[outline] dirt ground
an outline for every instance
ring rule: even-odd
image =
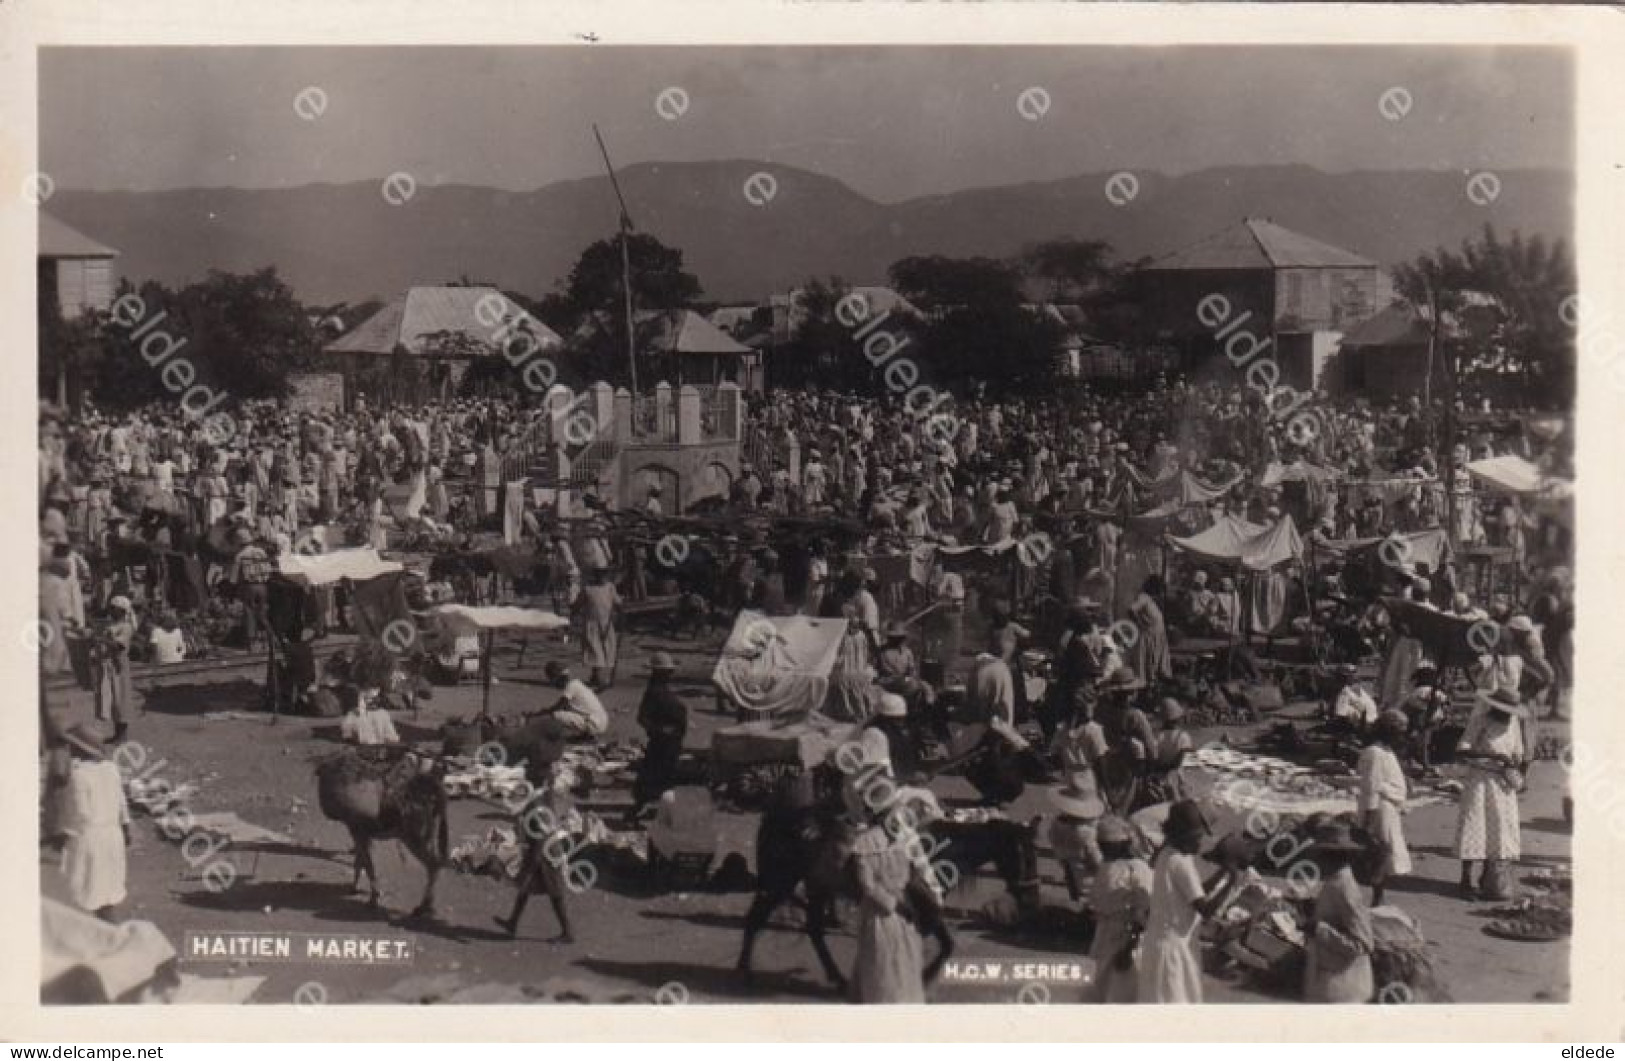
[[[512,888],[490,877],[447,871],[440,878],[437,924],[421,925],[405,920],[422,889],[422,869],[393,841],[379,844],[374,855],[387,893],[381,910],[350,894],[349,836],[318,809],[311,763],[338,747],[334,722],[308,719],[203,719],[203,712],[253,709],[259,689],[245,682],[154,691],[130,733],[163,767],[150,776],[200,784],[191,812],[226,811],[294,838],[296,847],[242,847],[222,853],[235,866],[236,882],[220,893],[211,891],[177,844],[164,840],[150,818],[136,818],[124,917],[151,920],[180,948],[187,931],[354,934],[412,942],[410,965],[187,961],[182,970],[204,976],[251,975],[267,977],[249,1001],[352,1003],[378,996],[409,979],[442,977],[463,984],[533,984],[563,976],[674,1002],[839,1002],[824,983],[811,947],[784,913],[757,944],[755,980],[747,986],[734,971],[749,894],[659,894],[610,878],[570,900],[578,941],[570,946],[543,942],[557,930],[544,897],[531,902],[517,940],[509,941],[491,922],[511,904]],[[1485,934],[1483,909],[1453,896],[1458,865],[1451,856],[1455,807],[1422,807],[1405,820],[1417,870],[1390,890],[1390,900],[1420,920],[1453,998],[1462,1003],[1564,1001],[1569,991],[1568,945],[1503,941]],[[975,914],[1004,888],[992,877],[972,878],[949,898],[960,963],[1004,963],[996,981],[938,983],[933,1001],[966,1003],[1078,1001],[1092,968],[1083,940],[1064,931],[1065,914],[1039,917],[1037,929],[996,928]],[[689,747],[705,748],[712,730],[732,720],[716,712],[708,681],[718,643],[626,637],[619,681],[604,697],[613,717],[612,738],[636,735],[635,714],[648,653],[663,648],[675,653],[691,712]],[[1563,771],[1555,762],[1539,762],[1523,802],[1524,873],[1570,860],[1570,836],[1561,814]],[[574,647],[531,645],[519,670],[512,645],[499,647],[492,709],[498,714],[538,708],[556,697],[540,680],[545,660],[574,656]],[[430,739],[442,722],[476,713],[480,689],[440,686],[418,714],[396,719],[404,739]],[[507,820],[497,807],[466,797],[451,802],[451,842]],[[1239,976],[1206,978],[1207,998],[1232,1003],[1280,1001]],[[723,815],[726,847],[753,858],[755,816]],[[1057,864],[1040,848],[1044,906],[1060,911],[1070,906]],[[613,820],[630,800],[625,787],[598,792],[583,806]],[[1009,812],[1020,821],[1045,811],[1044,791],[1031,788]],[[45,894],[63,894],[55,855],[43,855],[39,873]],[[837,959],[848,966],[854,949],[850,920],[831,940]],[[969,794],[961,780],[946,777],[937,788],[948,798]],[[1016,967],[1039,963],[1068,967],[1058,972]]]

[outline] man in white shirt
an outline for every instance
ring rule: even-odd
[[[568,737],[598,739],[606,733],[609,725],[609,717],[599,698],[586,684],[572,676],[567,666],[556,660],[546,664],[545,672],[549,681],[563,692],[561,698],[548,712],[562,727]]]

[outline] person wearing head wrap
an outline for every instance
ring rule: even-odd
[[[1401,710],[1387,710],[1380,715],[1358,760],[1356,770],[1359,780],[1357,808],[1370,835],[1385,846],[1384,863],[1373,876],[1373,905],[1380,905],[1387,880],[1411,873],[1412,861],[1404,833],[1402,817],[1408,793],[1408,785],[1397,751],[1403,748],[1408,735],[1409,720]]]
[[[852,844],[849,865],[859,895],[859,918],[856,932],[857,948],[850,984],[853,1001],[865,1004],[922,1003],[926,1001],[922,939],[916,925],[920,916],[919,903],[929,901],[930,889],[922,863],[910,849],[911,831],[889,829],[884,819],[892,799],[871,797],[862,800],[864,825]],[[869,778],[868,791],[873,795],[888,786],[895,798],[895,784],[891,783],[888,754],[876,746],[884,744],[884,736],[874,729],[863,734],[864,762],[859,775]]]
[[[137,630],[133,606],[128,596],[116,595],[108,602],[109,620],[96,640],[93,656],[97,664],[94,684],[96,718],[101,719],[111,718],[115,724],[114,742],[120,742],[124,739],[135,710],[130,655],[130,648]]]
[[[628,822],[636,821],[644,809],[677,783],[677,770],[688,725],[688,709],[673,686],[672,679],[678,668],[670,653],[659,651],[651,657],[649,681],[638,709],[637,720],[646,735],[645,751],[632,786],[634,803],[627,813]]]
[[[617,589],[604,566],[595,565],[588,568],[587,585],[583,588],[578,604],[582,625],[582,664],[589,669],[589,683],[596,691],[605,689],[613,685],[618,661],[619,639],[616,622],[621,602]]]
[[[1096,926],[1090,953],[1096,965],[1090,998],[1101,1004],[1132,1004],[1138,1001],[1138,979],[1134,961],[1149,915],[1154,878],[1151,866],[1136,853],[1132,826],[1122,817],[1108,816],[1100,819],[1094,832],[1102,863],[1091,888],[1090,899]]]

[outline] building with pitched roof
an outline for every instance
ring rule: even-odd
[[[53,301],[65,319],[71,319],[91,310],[106,311],[111,304],[116,281],[114,261],[119,252],[95,240],[44,211],[39,211],[38,219],[37,275],[41,297]]]
[[[1390,300],[1390,285],[1377,262],[1258,217],[1247,219],[1149,263],[1145,270],[1148,315],[1157,336],[1183,348],[1188,368],[1207,379],[1225,368],[1208,364],[1222,350],[1237,363],[1236,351],[1244,349],[1270,350],[1280,371],[1280,383],[1302,388],[1316,385],[1344,332],[1372,316]]]
[[[414,286],[394,299],[356,327],[324,348],[330,354],[390,355],[399,349],[417,357],[467,360],[480,356],[497,356],[518,336],[529,336],[539,350],[561,349],[564,341],[554,331],[492,286]]]
[[[733,337],[700,314],[688,309],[646,310],[634,314],[640,385],[646,387],[658,381],[709,386],[731,381],[749,391],[761,388],[761,354]],[[606,313],[589,314],[572,337],[572,344],[585,347],[624,342],[625,327],[619,315]]]

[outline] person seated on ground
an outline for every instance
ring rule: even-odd
[[[400,743],[400,737],[377,689],[363,690],[353,686],[346,686],[341,697],[347,710],[340,723],[341,738],[347,742],[368,746]]]
[[[606,734],[609,724],[609,717],[600,699],[587,684],[573,677],[568,666],[557,660],[549,660],[544,669],[547,682],[562,691],[562,697],[554,704],[540,712],[557,722],[567,737],[573,740],[597,740]]]
[[[895,622],[888,625],[885,631],[882,648],[876,657],[876,682],[889,691],[898,693],[908,701],[921,705],[928,705],[934,702],[934,689],[922,679],[917,659],[908,644],[908,633],[905,624]]]
[[[879,730],[886,737],[890,760],[895,776],[905,783],[916,783],[921,780],[920,755],[908,714],[908,704],[904,697],[893,692],[886,692],[877,698],[875,715],[865,724],[865,729]]]
[[[185,636],[178,619],[173,612],[165,610],[153,618],[149,638],[153,662],[160,664],[178,663],[186,658]]]
[[[1217,604],[1217,595],[1208,587],[1209,577],[1206,571],[1198,570],[1192,576],[1190,587],[1185,596],[1182,618],[1186,628],[1195,634],[1205,634],[1215,630],[1214,615]]]
[[[1194,793],[1186,792],[1181,768],[1194,749],[1194,744],[1188,731],[1183,726],[1186,713],[1184,706],[1174,697],[1164,697],[1159,704],[1158,715],[1159,727],[1156,731],[1147,766],[1147,779],[1155,795],[1155,802],[1169,801],[1186,798],[1194,798]]]
[[[1336,673],[1337,687],[1332,699],[1329,715],[1331,722],[1350,733],[1363,734],[1378,718],[1379,708],[1375,698],[1358,677],[1356,667],[1350,663],[1338,667]]]
[[[1423,666],[1413,673],[1413,687],[1409,695],[1401,702],[1399,710],[1407,721],[1405,737],[1393,750],[1403,758],[1412,757],[1428,772],[1432,770],[1432,747],[1434,735],[1447,716],[1450,700],[1449,691],[1438,684],[1437,671],[1433,666]]]

